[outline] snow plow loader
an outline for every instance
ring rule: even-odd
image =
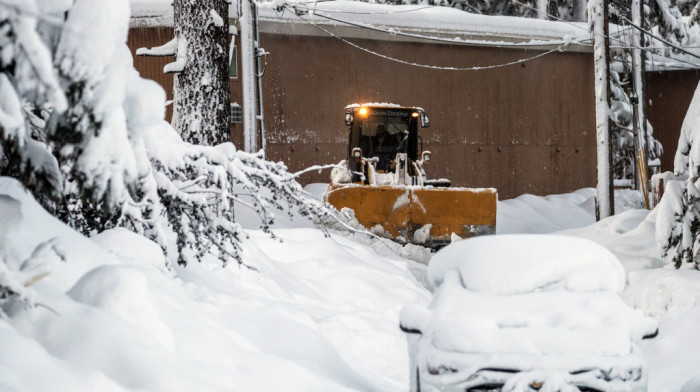
[[[497,196],[496,189],[453,188],[447,179],[430,180],[426,175],[424,168],[431,157],[431,152],[423,150],[422,138],[418,134],[419,126],[426,129],[429,125],[429,118],[422,108],[401,106],[390,104],[354,104],[346,107],[345,122],[349,129],[348,157],[331,172],[331,182],[325,196],[326,201],[339,210],[346,208],[352,209],[358,222],[377,234],[392,238],[396,241],[438,247],[449,243],[454,235],[464,238],[495,233]]]

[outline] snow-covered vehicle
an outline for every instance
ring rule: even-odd
[[[400,324],[409,341],[411,391],[620,391],[646,391],[647,374],[638,344],[641,339],[656,336],[658,326],[656,321],[627,306],[620,296],[626,284],[626,274],[616,256],[598,244],[580,238],[549,235],[504,235],[479,237],[454,243],[439,251],[432,259],[428,269],[428,278],[436,290],[428,307],[410,305],[402,310]]]

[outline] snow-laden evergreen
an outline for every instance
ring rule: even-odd
[[[0,174],[11,174],[21,179],[35,190],[45,192],[57,197],[60,184],[60,176],[57,161],[44,146],[35,139],[44,137],[36,134],[35,123],[44,123],[39,117],[46,106],[57,113],[67,110],[67,102],[52,66],[51,40],[47,40],[55,31],[60,20],[58,16],[69,7],[68,1],[58,1],[54,2],[29,0],[10,0],[0,8]],[[44,18],[40,21],[36,18],[40,11]],[[38,27],[39,21],[44,27],[41,31]]]
[[[656,240],[665,258],[679,268],[686,263],[694,263],[696,269],[700,264],[700,94],[700,85],[696,90],[683,123],[674,162],[674,173],[678,176],[686,176],[687,181],[668,181],[665,185],[664,195],[658,207],[659,213],[656,224]]]
[[[153,240],[165,250],[167,246],[166,232],[174,231],[178,250],[168,255],[182,265],[211,251],[223,260],[239,259],[240,242],[244,236],[234,218],[234,202],[248,205],[257,212],[263,230],[267,232],[274,219],[273,210],[295,209],[303,216],[323,217],[328,212],[320,202],[307,199],[301,187],[283,164],[265,161],[260,156],[239,151],[229,142],[214,146],[195,145],[185,142],[164,119],[165,93],[155,82],[141,78],[133,67],[131,55],[125,43],[128,30],[129,3],[119,0],[79,0],[68,10],[67,19],[51,34],[41,35],[34,17],[45,12],[37,7],[31,12],[19,8],[13,13],[0,6],[5,28],[0,89],[1,173],[19,178],[30,188],[42,194],[44,205],[60,218],[86,234],[118,226],[126,227]],[[220,18],[212,17],[212,23],[219,25]]]

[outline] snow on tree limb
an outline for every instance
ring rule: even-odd
[[[5,74],[0,74],[0,96],[5,97],[0,103],[0,129],[3,139],[8,138],[19,139],[24,126],[24,118],[21,111],[21,103],[9,81]],[[20,148],[24,140],[19,140]]]
[[[656,223],[656,242],[666,260],[674,264],[677,269],[688,263],[694,263],[695,268],[700,268],[700,118],[700,85],[696,90],[681,128],[681,134],[675,160],[675,171],[678,176],[687,175],[687,181],[673,180],[667,181],[662,199],[657,208],[658,212]]]
[[[218,27],[223,27],[224,25],[224,21],[220,15],[214,9],[210,9],[209,15],[210,19],[206,26],[205,24],[205,30],[210,24]]]
[[[177,235],[177,249],[169,249],[171,259],[184,265],[209,253],[217,254],[224,264],[232,260],[240,262],[241,241],[247,237],[235,219],[235,203],[252,207],[259,217],[261,228],[268,233],[274,220],[274,210],[293,211],[305,217],[322,220],[330,213],[322,203],[306,198],[302,188],[283,164],[265,161],[261,156],[240,152],[230,143],[207,146],[188,143],[164,120],[165,92],[155,82],[141,78],[134,69],[130,53],[125,43],[128,26],[128,4],[120,0],[76,0],[56,48],[56,57],[41,65],[54,79],[67,106],[59,109],[42,99],[48,87],[36,77],[26,54],[14,40],[16,30],[0,30],[0,174],[18,177],[35,191],[45,188],[54,193],[55,200],[38,198],[51,212],[85,234],[121,226],[152,239],[166,250],[168,231]],[[189,56],[186,38],[178,39],[178,56],[183,60]],[[15,20],[0,7],[0,22]],[[224,47],[220,56],[228,55]]]
[[[135,51],[137,56],[145,56],[160,57],[171,56],[176,55],[178,46],[178,41],[174,38],[173,39],[164,44],[163,45],[151,48],[139,48]]]
[[[188,47],[187,40],[185,37],[175,38],[169,42],[177,41],[176,58],[174,62],[169,63],[164,66],[163,72],[167,74],[170,73],[178,73],[183,72],[187,64]]]

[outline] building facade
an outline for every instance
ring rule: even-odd
[[[558,37],[581,34],[574,26],[531,25],[504,36],[497,36],[500,26],[479,30],[472,27],[457,31],[454,26],[430,28],[430,18],[411,34],[434,37],[461,37],[457,43],[389,34],[391,23],[400,24],[395,17],[372,23],[383,27],[380,31],[317,19],[311,24],[290,14],[280,18],[271,11],[262,14],[259,25],[261,46],[268,52],[262,84],[263,90],[266,158],[284,162],[292,173],[314,165],[337,163],[347,156],[348,131],[344,124],[344,107],[351,103],[383,102],[422,107],[431,117],[431,127],[422,130],[422,146],[434,154],[426,169],[431,178],[449,178],[455,186],[497,188],[501,200],[527,193],[542,195],[568,192],[596,185],[596,152],[593,56],[589,46],[560,44],[511,46],[539,39],[556,42]],[[132,50],[160,45],[172,38],[172,28],[166,24],[133,22],[128,44]],[[172,76],[162,74],[162,68],[170,59],[136,57],[135,65],[142,75],[159,81],[172,98]],[[658,134],[671,134],[675,124],[650,104],[650,117]],[[329,182],[329,172],[313,172],[300,176],[301,183]],[[241,103],[241,73],[231,78],[232,103]],[[242,146],[242,125],[232,123],[231,139],[237,147]],[[653,75],[649,81],[664,86],[669,76]],[[481,69],[455,70],[419,67],[415,64],[444,67]],[[233,43],[240,48],[240,40],[234,35]],[[668,93],[667,99],[685,100]],[[459,24],[460,20],[445,19],[448,23]],[[659,95],[652,85],[650,93]],[[240,64],[240,58],[234,58],[234,64]]]

